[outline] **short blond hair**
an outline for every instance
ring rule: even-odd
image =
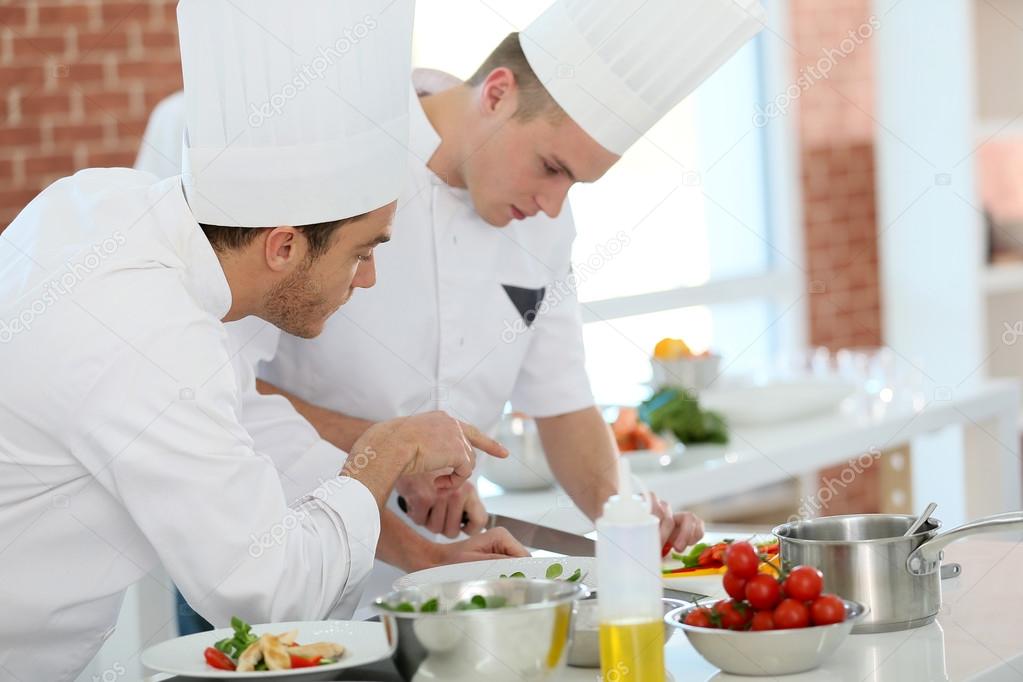
[[[466,82],[470,87],[480,86],[494,70],[502,67],[510,70],[514,76],[519,92],[519,103],[514,117],[525,122],[544,114],[549,114],[554,121],[559,119],[566,114],[549,93],[536,75],[522,50],[518,32],[512,32],[503,39]]]

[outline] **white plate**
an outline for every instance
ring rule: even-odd
[[[324,641],[342,644],[347,650],[340,660],[333,664],[293,670],[241,673],[213,669],[205,663],[204,650],[219,640],[233,636],[233,629],[225,628],[179,637],[150,647],[143,654],[141,659],[144,666],[160,672],[202,679],[261,679],[290,680],[335,679],[337,670],[370,664],[389,657],[393,652],[381,623],[338,621],[313,621],[253,625],[253,634],[260,635],[265,633],[278,634],[298,629],[298,643],[307,644]]]
[[[440,566],[404,575],[393,582],[393,589],[397,590],[424,585],[495,578],[521,571],[528,578],[544,578],[549,565],[556,563],[563,565],[562,578],[572,575],[578,567],[583,575],[581,582],[591,589],[596,589],[596,563],[593,557],[531,557],[480,561]]]
[[[704,391],[700,396],[700,404],[702,408],[722,413],[731,424],[746,425],[762,425],[801,418],[834,410],[856,390],[853,385],[839,380],[819,379],[808,379],[799,381],[781,382],[766,385]]]

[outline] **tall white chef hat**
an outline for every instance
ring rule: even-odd
[[[198,222],[222,226],[253,227],[312,224],[356,216],[387,204],[398,197],[405,174],[411,61],[411,34],[415,0],[180,0],[178,16],[185,95],[186,128],[182,161],[183,184],[188,203]]]
[[[557,103],[586,132],[608,150],[621,155],[763,27],[765,13],[757,0],[557,0],[519,35],[522,49],[533,70]]]

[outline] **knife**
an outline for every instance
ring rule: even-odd
[[[496,514],[490,514],[486,528],[504,527],[517,540],[525,546],[570,556],[582,556],[591,557],[595,556],[595,542],[589,538],[514,518]]]
[[[404,497],[399,495],[397,498],[397,504],[401,511],[409,515],[409,509],[407,501]],[[468,513],[469,512],[463,511],[461,517],[460,526],[464,528],[470,521]]]

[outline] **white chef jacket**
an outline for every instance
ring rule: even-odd
[[[310,423],[298,414],[287,399],[275,395],[263,396],[256,391],[255,367],[262,361],[269,361],[276,351],[280,333],[278,328],[258,318],[250,316],[242,320],[224,324],[228,334],[227,339],[238,388],[241,393],[239,419],[252,439],[255,451],[268,455],[277,464],[287,499],[291,500],[316,487],[326,471],[339,470],[347,454],[321,438]],[[181,171],[182,143],[184,128],[184,92],[177,92],[162,100],[151,114],[134,167],[163,179],[178,175]]]
[[[358,482],[322,472],[323,484],[289,507],[289,490],[270,459],[253,451],[251,439],[238,421],[241,403],[222,319],[230,307],[231,293],[219,261],[188,209],[178,177],[155,183],[153,175],[124,169],[86,170],[49,186],[0,237],[0,362],[4,380],[0,409],[0,680],[70,680],[90,660],[114,626],[125,589],[161,562],[192,605],[207,619],[222,625],[234,614],[252,622],[350,615],[357,597],[349,592],[370,570],[379,532],[378,509],[370,492]],[[304,479],[303,460],[282,463]]]
[[[488,224],[474,211],[468,191],[451,187],[425,166],[441,141],[415,97],[410,110],[410,176],[394,220],[391,241],[376,250],[377,283],[372,289],[358,291],[327,323],[321,336],[307,341],[283,333],[275,358],[259,368],[260,376],[310,402],[357,417],[378,421],[440,408],[484,430],[493,431],[509,398],[516,409],[538,418],[571,412],[594,404],[584,365],[581,317],[570,271],[570,254],[575,231],[568,204],[555,220],[542,213],[499,229]],[[417,91],[435,91],[459,82],[448,75],[438,88],[438,72],[417,71],[413,76]]]

